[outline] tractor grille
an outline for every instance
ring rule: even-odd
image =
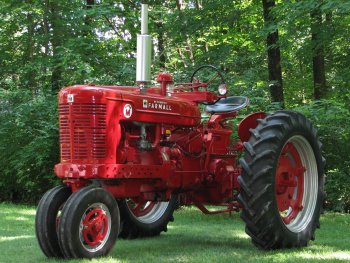
[[[61,162],[69,162],[77,160],[102,159],[106,156],[106,104],[59,104],[59,111],[60,140],[61,156]]]

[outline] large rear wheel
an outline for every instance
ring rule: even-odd
[[[241,175],[238,179],[241,187],[240,193],[238,198],[243,207],[241,217],[246,223],[246,231],[251,237],[254,244],[259,248],[266,249],[288,248],[306,246],[310,240],[314,239],[315,229],[320,226],[319,219],[324,198],[324,160],[321,154],[321,144],[318,140],[316,132],[311,123],[301,114],[289,111],[279,111],[261,120],[255,129],[251,131],[252,135],[248,142],[244,142],[245,152],[244,157],[240,160],[243,170]]]
[[[128,239],[132,239],[140,237],[146,237],[159,235],[163,231],[167,232],[167,226],[169,222],[174,220],[173,213],[177,206],[178,205],[177,196],[173,195],[169,202],[160,202],[146,201],[138,202],[132,199],[124,199],[119,201],[119,205],[121,217],[122,226],[121,227],[120,237]]]

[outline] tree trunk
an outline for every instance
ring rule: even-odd
[[[322,20],[322,14],[318,5],[311,13],[311,31],[312,37],[313,59],[312,58],[313,65],[313,69],[314,91],[314,98],[317,100],[323,98],[326,93],[326,84],[325,67],[324,48],[324,44],[321,36],[323,27]]]
[[[48,56],[49,52],[49,44],[50,40],[49,31],[50,31],[49,24],[49,0],[45,0],[44,3],[43,23],[43,28],[45,37],[44,50],[45,48],[44,54],[45,52],[45,56]]]
[[[181,49],[182,48],[177,48],[177,51],[183,63],[183,67],[186,68],[187,68],[187,65],[185,61],[185,57]]]
[[[182,10],[183,8],[183,0],[176,0],[176,5],[178,10]]]
[[[61,46],[62,42],[62,29],[59,24],[60,22],[59,7],[57,3],[58,2],[53,1],[51,2],[50,3],[50,16],[52,33],[51,42],[52,46],[53,64],[52,70],[51,79],[52,92],[55,93],[60,89],[61,85],[61,81],[62,69],[60,64],[61,60],[61,55],[59,52],[59,47]]]
[[[84,34],[85,36],[90,34],[92,33],[91,26],[93,20],[89,13],[87,14],[84,19],[84,21],[86,28],[84,31]],[[86,0],[86,7],[85,5],[86,10],[91,10],[95,4],[95,0]]]
[[[189,36],[187,36],[187,50],[189,54],[189,55],[190,60],[193,66],[194,63],[194,57],[193,48],[191,40]]]
[[[24,73],[25,80],[27,84],[27,87],[31,89],[35,92],[34,87],[35,89],[35,70],[31,64],[33,63],[34,47],[34,33],[35,25],[33,16],[31,12],[30,11],[27,15],[27,21],[28,25],[27,29],[28,29],[27,45],[26,50],[24,54],[24,63],[26,64],[30,64],[27,68],[27,70],[25,74]]]
[[[195,0],[195,5],[197,10],[200,9],[202,9],[202,3],[200,2],[203,2],[199,0]]]
[[[164,37],[163,22],[158,22],[155,24],[158,29],[158,41],[159,59],[159,65],[161,70],[165,70],[166,56],[164,44]]]
[[[94,28],[94,23],[93,25],[94,19],[93,12],[92,12],[95,5],[95,0],[86,0],[86,4],[83,8],[85,9],[84,24],[82,32],[83,37],[85,38],[80,39],[82,45],[87,46],[93,44]],[[87,63],[91,63],[91,59],[95,57],[96,59],[96,54],[93,54],[93,53],[92,49],[84,48],[80,50],[82,60]],[[88,77],[85,72],[81,72],[78,77],[77,80],[80,84],[85,82],[87,77]],[[107,15],[105,18],[108,19]]]
[[[281,67],[281,60],[280,49],[278,44],[279,37],[277,27],[273,32],[269,32],[266,41],[267,45],[268,61],[268,66],[270,87],[270,91],[271,97],[273,102],[281,102],[283,106],[284,99],[283,92],[282,72]],[[274,18],[271,14],[271,10],[275,5],[275,0],[262,0],[265,26],[268,27],[275,24]]]

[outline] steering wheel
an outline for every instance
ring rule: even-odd
[[[222,87],[226,89],[226,83],[225,79],[223,75],[219,69],[212,65],[203,65],[201,66],[195,70],[191,76],[190,82],[193,83],[197,81],[198,82],[199,81],[204,84],[203,87],[206,87],[207,90],[215,93],[219,95],[224,95],[219,93],[218,92],[218,88]],[[219,99],[212,103],[204,103],[202,104],[208,105],[215,104],[220,98]]]

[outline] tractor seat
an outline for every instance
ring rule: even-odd
[[[249,104],[249,100],[247,97],[241,96],[230,96],[232,97],[223,98],[219,100],[219,101],[212,105],[207,105],[205,109],[206,112],[214,114],[217,113],[225,113],[235,111],[237,111],[245,107]]]

